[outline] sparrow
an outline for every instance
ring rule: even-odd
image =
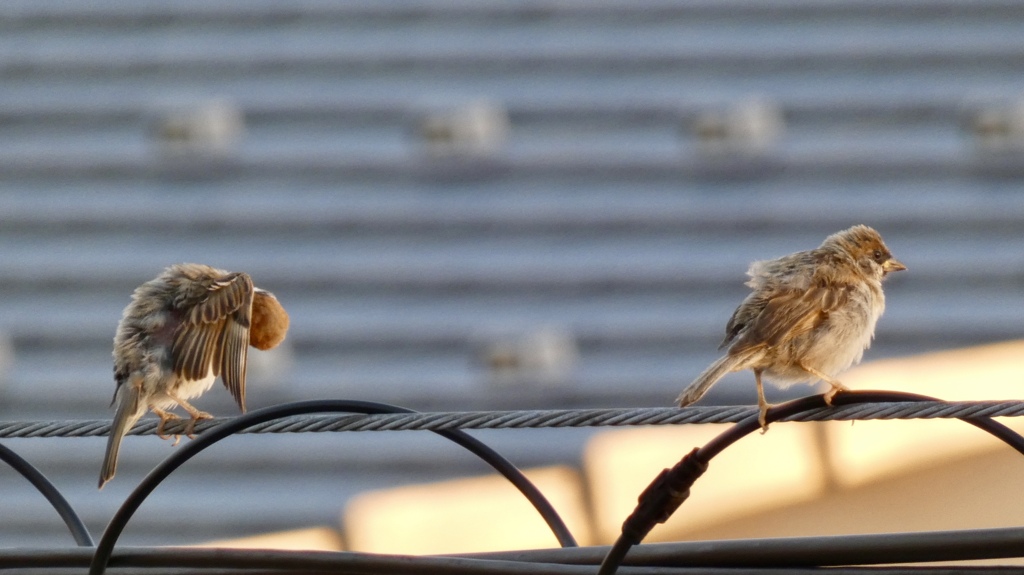
[[[857,225],[827,237],[818,249],[794,253],[777,259],[753,262],[747,273],[751,279],[745,284],[753,290],[733,313],[726,326],[726,336],[719,349],[727,348],[726,354],[714,362],[691,383],[676,400],[679,407],[695,403],[726,373],[748,369],[753,370],[758,394],[759,420],[763,430],[767,430],[766,414],[771,405],[765,399],[761,376],[783,388],[796,383],[826,381],[831,387],[824,397],[829,406],[836,393],[847,389],[835,376],[860,360],[873,339],[876,322],[884,312],[885,301],[881,282],[889,273],[907,269],[902,263],[894,258],[877,231],[865,225]]]
[[[112,402],[115,412],[99,480],[100,489],[114,476],[121,439],[148,410],[160,417],[157,433],[162,439],[168,439],[163,430],[167,421],[180,418],[167,410],[180,406],[191,416],[185,432],[191,438],[196,422],[213,416],[194,407],[187,401],[208,391],[219,376],[241,409],[245,413],[245,380],[248,345],[264,350],[274,348],[284,340],[290,319],[273,294],[255,287],[249,275],[239,272],[230,272],[204,265],[187,263],[170,266],[154,279],[137,287],[124,311],[115,335],[113,353],[116,388]]]

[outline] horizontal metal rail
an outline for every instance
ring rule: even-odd
[[[1012,557],[1024,544],[1024,535],[1020,528],[910,533],[898,534],[712,541],[649,544],[638,547],[619,572],[624,575],[698,575],[756,573],[761,566],[765,573],[809,574],[822,574],[821,565],[831,565],[828,574],[867,574],[876,575],[949,573],[1009,573],[1006,566],[902,566],[894,564],[947,558],[951,560]],[[145,568],[147,574],[179,574],[185,568],[197,573],[313,573],[462,573],[475,575],[556,573],[593,575],[608,546],[423,557],[337,552],[122,546],[112,553],[111,570]],[[20,548],[0,550],[0,568],[6,573],[52,573],[61,568],[79,575],[89,563],[94,550],[86,548]]]

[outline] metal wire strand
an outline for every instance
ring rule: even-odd
[[[320,432],[441,430],[588,427],[725,423],[738,423],[757,413],[757,408],[750,406],[714,406],[710,407],[621,408],[574,410],[491,411],[324,415],[297,415],[252,426],[238,433],[293,433]],[[943,402],[938,400],[922,401],[871,402],[845,405],[838,397],[860,397],[872,391],[857,391],[839,394],[834,407],[820,407],[781,418],[779,421],[831,421],[917,419],[961,419],[1024,416],[1024,401]],[[110,420],[0,422],[0,438],[75,437],[95,437],[109,435]],[[144,420],[131,429],[129,435],[154,435],[158,424],[157,420]],[[233,417],[199,421],[195,428],[197,435],[232,420]],[[169,422],[163,431],[168,434],[183,434],[187,420]]]
[[[638,566],[713,567],[770,567],[774,569],[798,567],[831,567],[847,565],[869,565],[1018,558],[1024,553],[1024,528],[1019,527],[900,533],[762,538],[649,543],[633,548],[624,564]],[[548,563],[567,563],[585,565],[599,565],[611,546],[505,551],[458,554],[462,557]]]

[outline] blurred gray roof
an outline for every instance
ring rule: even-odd
[[[0,328],[12,337],[16,357],[0,396],[3,419],[109,418],[112,333],[133,288],[173,262],[194,261],[250,272],[259,286],[274,292],[291,313],[292,368],[249,389],[250,408],[308,398],[365,398],[431,410],[667,404],[713,358],[729,314],[742,297],[747,263],[815,246],[828,234],[857,222],[874,225],[910,270],[888,282],[888,309],[869,359],[1020,337],[1024,318],[1023,154],[987,152],[966,129],[979,108],[1011,104],[1024,95],[1024,14],[1016,1],[696,1],[325,2],[229,1],[43,3],[28,1],[0,3]],[[171,544],[335,521],[346,498],[361,489],[485,470],[434,437],[396,434],[239,438],[189,465],[146,505],[122,541]],[[118,477],[99,494],[94,487],[104,442],[100,439],[4,441],[51,475],[97,532],[127,492],[170,448],[154,438],[128,438]],[[580,358],[561,385],[496,386],[473,356],[490,337],[547,328],[573,336]],[[414,137],[417,124],[428,111],[484,100],[507,110],[510,128],[504,147],[480,158],[433,158]],[[223,102],[242,111],[245,127],[236,147],[214,157],[168,157],[153,140],[154,126],[169,108]],[[690,126],[700,117],[754,99],[779,107],[786,126],[779,139],[758,154],[719,157],[703,154]],[[8,472],[1,472],[0,545],[70,543],[46,505]],[[523,466],[574,459],[589,432],[522,431],[481,435]],[[711,400],[749,402],[755,398],[748,373],[727,380]],[[199,402],[220,415],[234,414],[228,395],[217,387]]]

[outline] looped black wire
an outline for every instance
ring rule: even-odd
[[[243,429],[269,421],[294,415],[329,412],[380,413],[414,413],[410,409],[381,403],[350,400],[314,400],[269,407],[239,416],[205,432],[160,463],[136,487],[108,523],[90,564],[90,575],[102,575],[108,565],[115,543],[129,520],[148,495],[175,470],[195,455],[217,442]],[[563,547],[575,547],[577,543],[562,519],[543,495],[514,465],[492,449],[461,430],[439,430],[434,432],[464,447],[488,463],[517,487],[539,512]]]
[[[672,468],[663,470],[641,495],[638,505],[623,524],[622,532],[603,560],[598,575],[614,575],[631,547],[640,543],[657,523],[664,523],[689,495],[689,490],[706,468],[711,459],[742,438],[761,428],[757,416],[751,416],[717,436],[702,447],[691,451]],[[941,401],[936,398],[916,394],[882,391],[844,391],[834,396],[832,403],[838,406],[869,402],[928,401]],[[766,422],[770,423],[785,419],[804,412],[827,407],[822,394],[795,400],[770,408],[766,416]],[[965,417],[960,419],[989,433],[1024,455],[1024,437],[1002,424],[986,417]]]
[[[32,484],[47,500],[57,512],[69,530],[77,545],[83,547],[92,547],[94,543],[93,538],[84,523],[58,489],[35,467],[4,445],[0,445],[0,458]]]

